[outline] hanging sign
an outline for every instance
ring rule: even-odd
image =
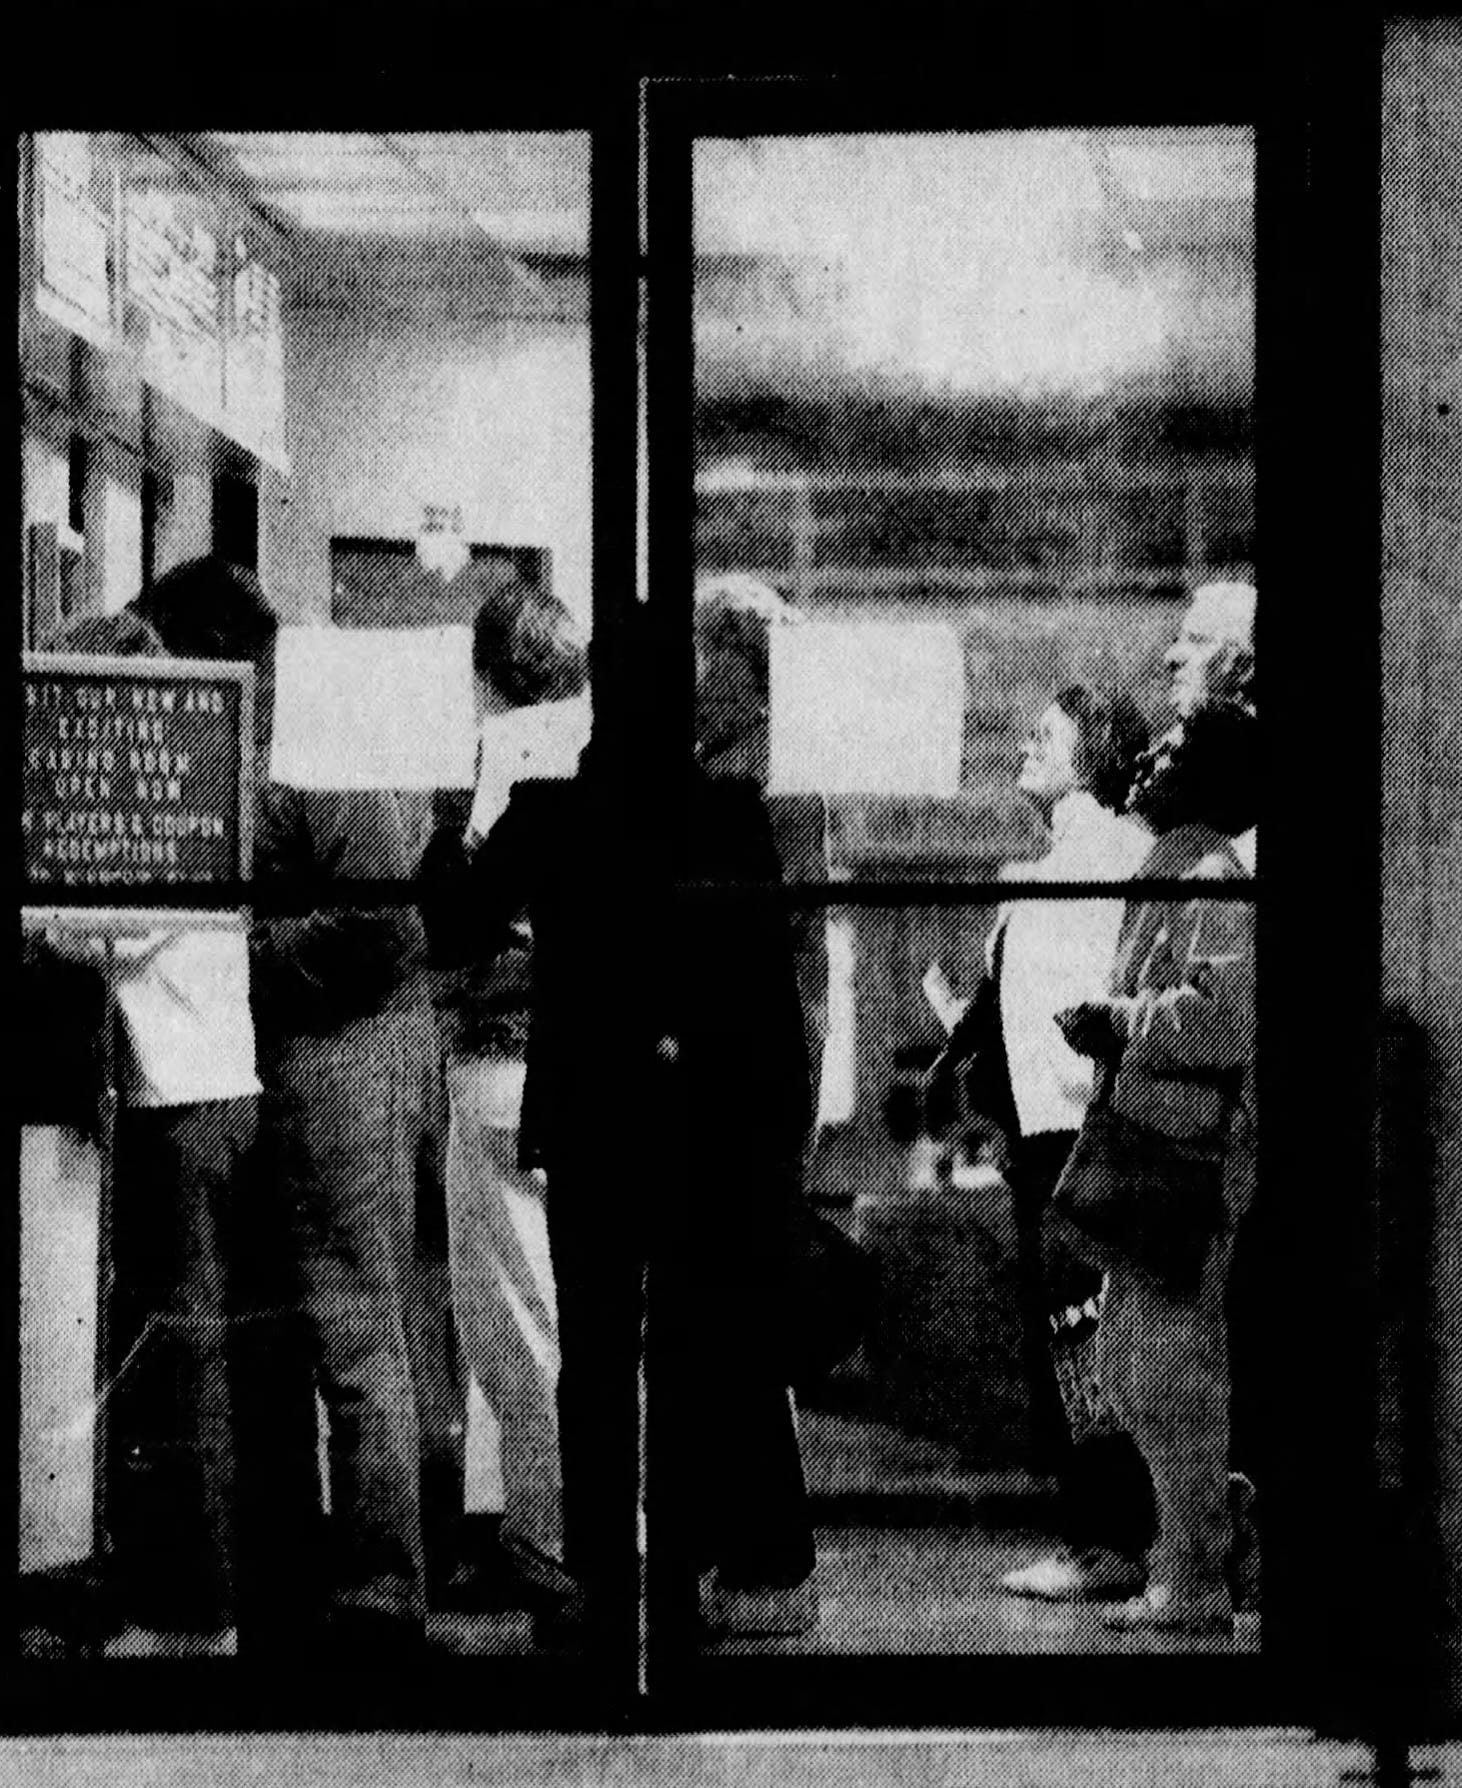
[[[253,784],[253,670],[231,663],[29,653],[22,664],[22,902],[28,922],[73,921],[125,929],[159,921],[198,923],[234,922],[250,869]],[[171,887],[197,898],[196,906],[158,904]]]

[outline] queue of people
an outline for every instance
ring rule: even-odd
[[[986,975],[931,1076],[933,1110],[947,1119],[955,1084],[964,1113],[994,1124],[1005,1141],[1020,1244],[1027,1362],[1037,1434],[1058,1480],[1064,1549],[1004,1575],[1006,1592],[1051,1601],[1110,1601],[1109,1624],[1121,1630],[1220,1632],[1259,1598],[1254,1485],[1230,1454],[1229,1287],[1236,1246],[1255,1198],[1253,906],[1214,891],[1253,872],[1257,775],[1252,586],[1214,583],[1196,591],[1167,657],[1175,723],[1152,745],[1134,709],[1079,687],[1061,693],[1039,721],[1026,748],[1019,786],[1045,813],[1052,845],[1043,860],[1015,868],[1022,879],[1193,881],[1192,896],[1019,902],[1001,909],[991,934]]]
[[[255,668],[258,797],[252,926],[124,939],[115,984],[127,1065],[116,1150],[107,1511],[113,1568],[132,1619],[211,1643],[232,1624],[241,1650],[264,1658],[407,1655],[424,1644],[428,1606],[471,1592],[470,1571],[423,1509],[433,1471],[458,1472],[468,1384],[482,1392],[500,1432],[504,1547],[540,1644],[630,1641],[638,1607],[642,1520],[650,1522],[671,1624],[692,1640],[806,1633],[818,1624],[816,1557],[792,1385],[828,979],[822,911],[780,900],[778,885],[828,879],[824,803],[768,795],[770,635],[795,614],[753,579],[712,579],[697,592],[697,755],[649,801],[628,798],[648,739],[596,737],[555,777],[481,761],[471,813],[445,801],[423,860],[413,863],[394,794],[290,789],[269,780],[276,619],[252,575],[210,557],[163,575],[120,615],[73,630],[66,649],[247,661]],[[1016,1216],[1032,1410],[1061,1489],[1065,1550],[1005,1578],[1010,1594],[1112,1601],[1119,1626],[1215,1631],[1252,1588],[1249,1480],[1231,1471],[1226,1296],[1235,1242],[1255,1189],[1252,909],[1217,892],[1253,866],[1253,589],[1220,584],[1198,591],[1169,656],[1176,724],[1153,744],[1133,703],[1076,685],[1057,692],[1026,745],[1019,784],[1048,824],[1051,849],[1021,879],[1192,882],[1191,896],[1008,900],[992,928],[980,991],[953,1034],[935,1090],[1002,1135]],[[472,633],[484,754],[502,715],[582,698],[586,658],[565,610],[538,590],[486,591]],[[1138,1187],[1184,1245],[1110,1216]],[[657,1166],[626,1179],[650,1125]]]

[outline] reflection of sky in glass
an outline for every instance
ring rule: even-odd
[[[1099,390],[1181,360],[1229,379],[1248,377],[1252,320],[1252,145],[1246,130],[920,137],[782,138],[700,142],[696,160],[697,246],[704,268],[698,291],[698,339],[704,365],[833,364],[926,387],[971,391]]]

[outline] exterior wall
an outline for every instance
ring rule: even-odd
[[[1420,1040],[1430,1188],[1421,1231],[1429,1237],[1429,1358],[1411,1392],[1430,1404],[1414,1416],[1433,1453],[1422,1467],[1445,1565],[1441,1615],[1450,1707],[1462,1707],[1462,952],[1462,484],[1462,371],[1456,346],[1462,335],[1462,217],[1462,26],[1440,21],[1396,25],[1389,34],[1385,59],[1382,226],[1384,631],[1383,994],[1393,1021],[1413,1026]]]

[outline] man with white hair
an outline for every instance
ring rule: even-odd
[[[1170,699],[1179,716],[1185,718],[1217,692],[1215,685],[1224,675],[1233,675],[1237,660],[1247,655],[1247,674],[1252,675],[1254,628],[1257,593],[1253,585],[1239,582],[1212,582],[1196,589],[1165,659],[1171,674]]]
[[[1257,595],[1255,587],[1245,582],[1221,581],[1204,584],[1194,592],[1165,660],[1170,672],[1170,701],[1182,722],[1199,708],[1216,700],[1238,700],[1253,708],[1254,656],[1254,629]],[[1233,841],[1236,854],[1250,875],[1255,871],[1256,831],[1252,827]]]
[[[1164,658],[1170,674],[1169,699],[1177,717],[1174,725],[1153,745],[1139,769],[1138,783],[1158,773],[1182,745],[1186,725],[1198,711],[1226,703],[1254,709],[1254,627],[1258,593],[1251,583],[1217,580],[1196,588]],[[1007,1574],[1001,1581],[1008,1591],[1051,1601],[1093,1601],[1117,1593],[1116,1586],[1140,1566],[1111,1544],[1073,1556],[1059,1553]],[[1111,1511],[1146,1500],[1136,1487],[1132,1467],[1145,1476],[1129,1446],[1109,1439],[1078,1445],[1080,1488],[1072,1499],[1105,1506],[1104,1524],[1112,1526]],[[1249,1511],[1255,1494],[1249,1478],[1236,1473],[1231,1479],[1231,1504],[1237,1536],[1230,1569],[1237,1606],[1246,1611],[1257,1602],[1257,1540]],[[1254,1136],[1251,1119],[1236,1129],[1233,1173],[1253,1172]],[[1250,875],[1254,873],[1256,830],[1252,826],[1231,840],[1236,857]],[[1240,1274],[1251,1272],[1255,1253],[1251,1235],[1243,1231]],[[1253,1196],[1245,1193],[1240,1201],[1246,1210]]]

